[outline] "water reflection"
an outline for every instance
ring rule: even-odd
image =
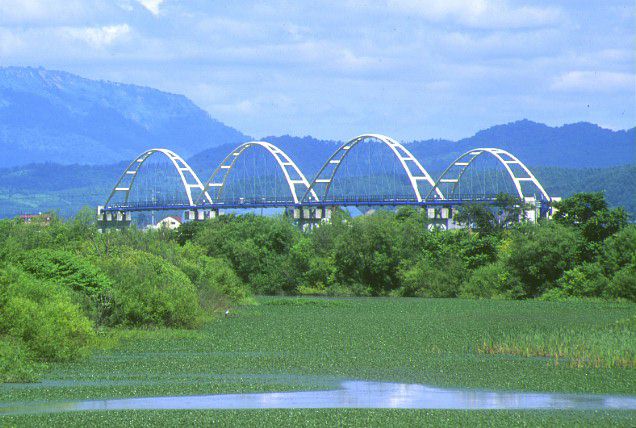
[[[611,409],[636,410],[636,397],[571,394],[506,392],[434,388],[425,385],[358,381],[344,381],[340,389],[315,391],[259,393],[137,398],[124,399],[12,404],[0,405],[0,414],[16,414],[73,411],[139,409],[248,409],[303,408],[391,408],[414,409],[547,409],[604,410]]]

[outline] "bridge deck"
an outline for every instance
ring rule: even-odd
[[[271,208],[289,208],[312,207],[320,208],[333,206],[348,207],[371,206],[388,206],[392,207],[405,206],[423,207],[428,206],[452,206],[479,203],[492,205],[496,203],[496,195],[473,195],[460,199],[433,199],[418,201],[410,197],[394,197],[360,198],[356,197],[332,199],[324,201],[307,201],[295,204],[292,200],[275,200],[241,199],[195,205],[179,203],[163,203],[131,202],[124,204],[111,204],[105,207],[103,211],[166,211],[189,210],[224,209],[248,209]]]

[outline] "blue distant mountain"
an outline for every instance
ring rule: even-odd
[[[496,147],[508,150],[519,158],[530,167],[605,168],[636,163],[636,129],[616,131],[605,129],[593,124],[584,122],[556,127],[552,127],[527,120],[521,120],[516,122],[495,126],[479,132],[473,136],[458,141],[442,140],[432,140],[405,142],[405,146],[412,152],[431,173],[440,172],[456,158],[464,152],[477,147]],[[262,139],[276,145],[287,153],[309,177],[314,176],[327,158],[337,149],[341,142],[320,140],[310,137],[294,137],[286,135],[278,137],[270,136]],[[235,146],[231,144],[208,149],[189,158],[191,162],[198,170],[209,170],[212,165],[218,165],[224,157]]]
[[[106,164],[129,160],[149,147],[167,147],[207,169],[219,161],[233,146],[251,138],[214,119],[184,96],[171,94],[150,88],[111,82],[90,80],[65,72],[40,68],[8,67],[0,70],[0,168],[42,162],[66,164]],[[510,150],[530,166],[593,167],[608,167],[635,163],[636,129],[613,131],[585,122],[553,127],[527,120],[520,121],[491,127],[459,141],[429,140],[411,142],[407,145],[426,167],[436,170],[444,167],[462,152],[474,147],[499,147]],[[320,168],[320,162],[336,149],[338,142],[318,140],[308,136],[301,138],[286,136],[262,138],[280,146],[301,165],[307,165],[307,176]],[[359,132],[382,132],[382,129],[367,129]]]
[[[554,166],[574,168],[605,167],[634,164],[636,160],[636,129],[613,131],[591,123],[583,122],[553,127],[525,119],[507,124],[494,126],[478,132],[474,136],[454,142],[441,140],[418,141],[408,145],[419,159],[430,158],[432,166],[437,167],[438,160],[447,165],[459,154],[476,147],[497,147],[510,151],[529,166]]]
[[[214,119],[184,96],[171,94],[150,88],[118,83],[85,79],[69,73],[36,68],[8,67],[0,70],[0,168],[35,162],[102,164],[128,160],[149,147],[169,147],[186,157],[215,145],[245,141],[248,137]]]

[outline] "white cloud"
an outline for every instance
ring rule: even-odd
[[[354,8],[366,7],[378,10],[418,16],[432,22],[449,22],[473,28],[490,28],[507,29],[540,27],[554,25],[562,19],[562,14],[560,9],[553,7],[517,6],[510,4],[508,0],[386,0],[382,2],[375,0],[366,0],[358,1],[354,0],[349,2],[350,6]]]
[[[98,27],[65,27],[61,28],[62,34],[74,39],[81,40],[96,48],[99,48],[107,46],[130,33],[130,27],[126,24],[122,24],[118,25],[114,25]]]
[[[157,16],[160,12],[160,7],[164,0],[138,0],[141,5],[154,15]]]
[[[636,88],[636,74],[604,71],[572,71],[562,74],[552,81],[550,88],[557,91],[608,92],[630,91],[633,92]]]
[[[4,28],[0,28],[0,57],[8,57],[15,52],[19,52],[20,50],[24,48],[24,43],[22,39],[14,32]]]
[[[62,1],[50,0],[0,0],[0,23],[13,25],[32,24],[41,24],[50,25],[54,23],[67,23],[76,22],[92,14],[91,9],[97,8],[97,4],[92,6],[80,0],[66,0]]]

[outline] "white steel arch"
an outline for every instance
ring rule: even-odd
[[[393,153],[399,161],[407,176],[418,203],[423,201],[418,184],[419,181],[425,181],[434,187],[435,183],[429,174],[411,152],[401,144],[395,140],[387,136],[379,134],[363,134],[354,138],[337,149],[326,162],[322,167],[312,182],[310,187],[303,198],[303,201],[307,200],[310,191],[314,191],[316,184],[326,184],[324,193],[321,196],[323,202],[326,198],[334,178],[342,162],[346,157],[351,149],[358,144],[369,139],[380,141],[390,148]],[[439,199],[444,199],[443,195],[439,189],[436,189]]]
[[[212,199],[219,202],[223,192],[230,172],[233,168],[237,160],[244,151],[252,147],[261,147],[268,151],[274,158],[277,162],[284,175],[292,196],[294,203],[297,204],[301,201],[298,196],[299,192],[296,186],[302,186],[309,192],[309,182],[292,159],[283,151],[276,146],[270,143],[261,141],[252,141],[240,145],[230,152],[212,174],[203,187],[204,193],[209,199],[208,191],[212,188],[217,188],[216,196]],[[316,194],[311,190],[312,196],[318,201]],[[201,202],[203,194],[197,199],[197,203]],[[290,172],[293,172],[297,178],[292,178]]]
[[[516,156],[505,150],[497,148],[477,148],[465,152],[446,168],[427,196],[427,200],[431,197],[433,190],[438,189],[440,184],[445,183],[453,184],[451,193],[454,193],[457,186],[467,168],[472,164],[475,159],[484,154],[491,155],[501,163],[512,180],[518,195],[522,200],[524,197],[521,182],[532,182],[538,189],[546,201],[551,199],[541,184],[527,167]],[[512,169],[510,165],[517,165],[525,172],[526,176],[518,176]],[[455,167],[460,167],[459,172],[454,175],[449,177],[451,170]]]
[[[210,197],[204,190],[202,183],[196,174],[184,159],[171,150],[163,148],[154,148],[144,152],[131,162],[119,179],[108,198],[105,204],[106,207],[116,194],[121,193],[125,193],[124,203],[128,202],[129,195],[135,181],[138,172],[146,160],[151,156],[157,153],[164,155],[170,160],[179,175],[187,196],[188,202],[191,206],[195,206],[192,194],[192,188],[197,188],[203,192],[202,197],[204,196],[211,203]]]

